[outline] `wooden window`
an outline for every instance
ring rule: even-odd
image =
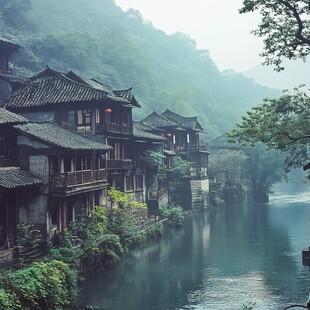
[[[75,126],[75,111],[69,111],[68,114],[68,120],[67,120],[70,125]]]
[[[136,175],[135,178],[135,187],[138,191],[139,190],[143,189],[143,176],[141,175]]]
[[[0,139],[0,157],[10,157],[11,155],[11,142],[9,138],[3,138],[5,137],[1,138]]]
[[[100,122],[100,111],[97,107],[96,109],[96,124],[99,124]]]
[[[127,176],[125,177],[126,191],[133,191],[134,188],[133,183],[133,177],[131,176]]]
[[[85,110],[78,110],[76,111],[77,119],[77,130],[80,132],[87,133],[91,131],[91,110],[89,109]]]

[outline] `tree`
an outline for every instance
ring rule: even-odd
[[[215,159],[209,163],[209,175],[215,177],[218,172],[224,172],[227,178],[227,182],[232,183],[239,179],[242,171],[244,171],[247,157],[243,151],[239,150],[231,150],[223,149],[218,152]]]
[[[276,183],[286,179],[286,175],[284,170],[284,161],[283,154],[277,151],[273,150],[266,150],[266,146],[260,143],[259,143],[254,146],[248,146],[244,148],[244,153],[248,156],[246,174],[245,172],[245,177],[248,183],[248,187],[253,198],[256,200],[266,202],[264,201],[268,201],[268,195],[271,190],[272,186]]]
[[[243,6],[239,12],[242,13],[253,12],[251,11],[259,10],[262,17],[261,23],[259,24],[257,29],[252,32],[257,36],[264,38],[264,52],[260,55],[266,58],[264,64],[276,66],[276,70],[279,71],[284,69],[281,65],[283,56],[289,59],[295,59],[300,58],[305,61],[310,52],[310,21],[309,17],[310,11],[310,7],[309,0],[243,0]]]
[[[307,153],[307,148],[310,138],[310,96],[301,88],[296,88],[291,92],[285,91],[283,95],[276,99],[265,99],[263,103],[253,108],[242,117],[241,123],[237,124],[237,128],[233,129],[228,135],[229,142],[254,145],[259,142],[263,143],[270,149],[275,149],[287,153],[286,166],[288,169],[304,166],[309,160]]]

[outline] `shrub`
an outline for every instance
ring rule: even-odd
[[[41,231],[35,227],[35,225],[27,223],[21,223],[17,225],[17,241],[19,245],[26,246],[31,246],[35,247],[39,246],[40,243],[42,238]]]
[[[14,292],[10,292],[0,288],[0,310],[9,310],[22,309],[20,302]]]
[[[69,304],[77,295],[77,272],[71,269],[69,265],[59,261],[53,260],[46,262],[38,262],[34,263],[29,267],[15,271],[8,271],[2,274],[2,278],[0,292],[0,309],[15,309],[29,310],[32,309],[48,309],[61,310],[63,306]]]
[[[175,226],[182,225],[182,222],[184,218],[183,212],[183,208],[181,206],[175,205],[168,205],[160,207],[160,212],[162,216],[168,219],[170,224]]]

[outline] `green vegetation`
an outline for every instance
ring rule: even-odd
[[[167,205],[165,206],[161,206],[160,209],[160,213],[163,217],[168,219],[169,223],[173,226],[177,226],[182,225],[182,222],[184,218],[183,212],[183,208],[177,205]]]
[[[241,176],[244,172],[246,168],[246,162],[248,158],[242,150],[234,151],[236,150],[230,150],[225,149],[221,150],[213,156],[214,159],[210,161],[208,168],[209,178],[215,178],[217,173],[222,172],[225,174],[227,182],[233,183],[237,180],[240,180]]]
[[[277,99],[265,99],[264,102],[251,110],[242,118],[242,122],[238,124],[235,129],[228,134],[230,142],[243,144],[248,143],[252,145],[262,141],[269,149],[275,149],[280,151],[287,155],[286,161],[286,165],[289,170],[292,167],[300,167],[308,163],[307,149],[307,145],[310,137],[309,133],[310,105],[310,96],[301,88],[297,88],[291,92],[286,91],[283,96]]]
[[[28,223],[19,223],[17,226],[17,241],[18,245],[23,246],[25,246],[38,247],[42,239],[42,235],[40,230],[35,227],[35,225]]]
[[[211,58],[207,50],[197,50],[195,41],[185,35],[178,33],[169,36],[144,20],[138,11],[132,10],[124,12],[111,0],[91,0],[86,2],[79,0],[66,0],[66,6],[61,6],[53,0],[34,0],[30,1],[10,0],[1,0],[5,5],[5,12],[1,9],[0,18],[0,35],[17,42],[23,47],[17,57],[18,73],[27,76],[43,70],[47,64],[51,67],[63,71],[73,70],[82,75],[97,79],[117,89],[122,89],[132,86],[135,94],[143,108],[134,110],[135,118],[141,118],[156,109],[159,113],[167,108],[184,115],[199,115],[199,119],[210,138],[215,137],[230,129],[245,111],[259,102],[266,96],[273,97],[277,96],[279,92],[255,84],[254,81],[232,71],[220,72]]]
[[[1,273],[0,294],[0,310],[19,310],[42,309],[53,309],[57,310],[63,309],[63,306],[69,304],[77,295],[77,271],[71,269],[69,265],[60,261],[53,260],[46,262],[40,262],[34,263],[29,267],[16,271],[5,271]]]
[[[49,256],[43,261],[34,263],[17,271],[9,270],[1,273],[0,294],[0,310],[63,309],[63,306],[68,305],[78,296],[78,283],[80,279],[81,261],[98,257],[105,264],[119,259],[121,254],[128,249],[131,244],[145,240],[147,237],[162,234],[165,226],[160,222],[142,230],[136,212],[145,210],[145,204],[134,202],[132,194],[126,194],[111,187],[109,195],[113,204],[112,211],[108,212],[105,207],[97,206],[88,214],[80,214],[76,221],[71,223],[68,228],[57,237],[58,245],[52,246]],[[33,226],[22,224],[20,228],[20,241],[28,245],[30,237],[37,231]],[[165,212],[171,223],[180,224],[182,217],[182,209],[177,207],[170,208]]]
[[[222,179],[224,176],[225,184],[224,188],[211,190],[210,197],[212,205],[217,207],[224,205],[222,200],[229,201],[242,198],[246,193],[256,200],[264,201],[268,201],[268,194],[270,193],[272,186],[276,183],[286,179],[284,160],[284,155],[279,152],[272,150],[268,150],[263,144],[258,144],[254,146],[244,146],[238,150],[222,150],[215,154],[211,158],[209,166],[209,174],[211,178],[217,178],[218,174],[222,174]]]
[[[248,187],[251,194],[254,199],[260,201],[268,201],[268,195],[270,192],[273,185],[284,180],[287,180],[286,171],[285,173],[284,155],[277,151],[272,150],[268,150],[265,146],[260,143],[253,147],[246,147],[245,152],[249,159],[247,163],[247,170],[245,176],[248,182]]]
[[[252,12],[258,10],[262,16],[262,20],[258,27],[253,33],[259,37],[264,37],[264,51],[261,55],[266,58],[264,64],[271,65],[275,65],[277,71],[285,69],[281,65],[283,57],[290,59],[295,59],[300,58],[305,61],[310,52],[310,19],[309,21],[310,8],[308,0],[300,0],[296,1],[288,0],[263,0],[259,1],[255,0],[243,0],[243,8],[239,11],[242,13]]]
[[[180,156],[174,156],[173,159],[173,172],[174,176],[182,178],[190,175],[190,162],[181,158]]]
[[[308,93],[302,87],[298,87],[290,92],[285,90],[283,95],[277,99],[266,98],[260,105],[253,108],[242,117],[242,120],[228,135],[230,142],[234,143],[254,145],[261,142],[266,145],[268,149],[281,151],[286,157],[286,170],[303,166],[309,163],[307,147],[310,136],[309,133],[309,113],[310,99]],[[239,11],[243,13],[259,10],[262,16],[262,22],[254,32],[257,36],[264,37],[265,50],[263,54],[265,57],[265,64],[271,64],[275,65],[278,71],[285,69],[281,65],[283,57],[290,59],[306,59],[310,52],[310,27],[309,14],[310,12],[309,1],[289,1],[285,0],[273,1],[262,0],[264,1],[243,0],[244,7]],[[281,178],[279,170],[267,183],[271,183]],[[265,160],[266,168],[273,169],[269,162]],[[267,172],[260,176],[265,179]]]
[[[138,219],[139,211],[146,209],[146,204],[134,201],[134,195],[124,193],[113,188],[111,188],[108,193],[110,197],[112,204],[112,211],[109,215],[108,220],[108,230],[119,237],[123,247],[127,250],[131,244],[135,243],[139,238],[139,233],[141,228]]]
[[[167,170],[164,161],[165,157],[162,153],[148,150],[148,151],[145,152],[145,156],[147,160],[148,167],[151,167],[157,169],[157,176],[161,178],[165,178],[167,175]]]

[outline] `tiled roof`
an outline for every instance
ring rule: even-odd
[[[167,139],[163,137],[162,136],[153,134],[146,131],[145,130],[146,126],[140,122],[134,122],[133,125],[133,133],[134,137],[147,139],[150,140],[163,141]]]
[[[112,95],[114,94],[110,88],[95,80],[86,78],[79,75],[72,71],[69,71],[69,72],[65,74],[68,78],[77,82],[91,87],[95,89],[101,90],[107,92],[107,94]]]
[[[19,49],[21,46],[15,43],[10,40],[0,37],[0,47],[3,47],[8,49],[15,50]]]
[[[118,101],[133,105],[137,107],[142,107],[140,105],[132,93],[132,88],[131,88],[124,90],[112,90],[112,88],[107,86],[96,80],[83,77],[79,75],[72,71],[70,71],[65,75],[69,78],[77,82],[91,87],[95,89],[101,90],[107,92],[107,97],[113,100],[114,101]]]
[[[157,128],[149,124],[145,123],[141,121],[136,121],[134,122],[139,123],[140,128],[145,131],[149,132],[153,133],[152,132],[156,131],[156,135],[159,132],[163,132],[164,134],[164,130],[159,128]]]
[[[67,77],[62,73],[48,68],[29,79],[25,85],[15,92],[9,98],[4,101],[6,107],[11,108],[23,108],[47,106],[64,103],[77,102],[103,101],[107,96],[107,92],[93,88],[87,85],[82,84],[72,80]]]
[[[132,88],[128,88],[130,89],[120,90],[113,90],[113,97],[111,97],[111,99],[120,98],[127,100],[130,104],[137,107],[141,107],[141,106],[134,96],[132,92]]]
[[[158,128],[171,127],[176,127],[179,125],[174,122],[159,114],[154,111],[150,115],[140,121],[154,127]]]
[[[7,109],[1,108],[0,109],[0,125],[3,124],[13,124],[11,125],[18,124],[26,123],[29,121],[24,117],[19,115],[6,110]]]
[[[21,170],[18,168],[14,168],[9,167],[11,168],[0,168],[0,189],[11,189],[23,187],[36,185],[40,184],[44,184],[44,181],[38,177],[37,177],[33,175],[28,172]]]
[[[132,89],[114,91],[97,81],[82,77],[71,71],[66,74],[49,68],[47,68],[38,74],[30,78],[27,83],[12,95],[11,97],[4,101],[5,105],[9,108],[25,108],[51,105],[63,103],[101,101],[108,99],[130,105],[140,107],[140,105],[132,93]]]
[[[171,121],[175,122],[176,123],[182,128],[190,129],[198,131],[202,131],[203,129],[199,122],[198,123],[197,117],[184,117],[171,111],[168,108],[166,111],[161,114],[163,116]]]
[[[13,126],[22,133],[35,138],[43,142],[45,142],[53,146],[59,147],[70,150],[107,150],[112,148],[102,143],[96,142],[89,139],[83,137],[78,134],[72,132],[57,125],[50,123],[30,123],[23,125],[19,125]]]

